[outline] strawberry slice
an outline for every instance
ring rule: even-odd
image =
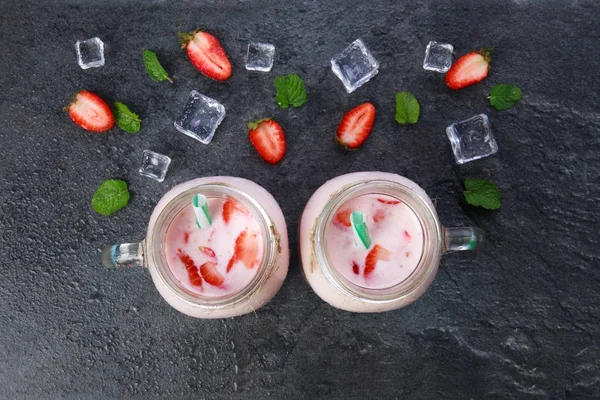
[[[182,263],[183,263],[188,273],[188,277],[190,281],[190,283],[194,286],[202,287],[202,279],[198,273],[198,269],[193,260],[188,254],[184,252],[180,249],[177,250],[177,255]]]
[[[234,253],[227,266],[227,272],[229,272],[238,261],[243,263],[248,269],[252,269],[257,265],[258,247],[258,234],[252,234],[245,230],[239,234],[236,240],[234,248]]]
[[[334,224],[341,228],[350,227],[351,225],[350,217],[352,212],[352,210],[346,209],[337,213],[334,218]]]
[[[383,204],[392,205],[396,205],[400,203],[400,201],[398,200],[389,200],[381,198],[378,198],[377,201]]]
[[[364,275],[366,279],[375,269],[376,265],[378,261],[389,261],[391,257],[391,252],[379,245],[375,245],[372,249],[368,254],[365,261]]]
[[[284,157],[286,150],[286,142],[283,130],[277,122],[271,119],[263,119],[249,124],[248,123],[249,135],[249,139],[263,160],[271,164],[276,164]]]
[[[206,32],[198,30],[184,34],[178,34],[182,48],[186,49],[188,57],[196,68],[204,75],[215,80],[224,81],[230,77],[232,72],[232,68],[229,60],[224,50],[218,40],[212,35]]]
[[[375,106],[367,101],[354,108],[345,114],[338,128],[335,140],[347,149],[356,149],[364,143],[368,137],[372,129],[375,117]]]
[[[114,124],[114,117],[108,105],[97,95],[88,91],[84,90],[75,94],[74,101],[65,108],[69,113],[70,118],[79,126],[87,130],[97,132],[103,132],[112,128]]]
[[[455,62],[445,76],[447,86],[456,90],[464,88],[480,82],[488,75],[491,59],[491,51],[489,50],[482,49],[477,52],[471,52],[461,57]]]
[[[227,225],[230,220],[233,213],[237,212],[245,214],[249,214],[248,210],[241,204],[237,201],[229,198],[224,202],[222,212],[223,220]]]
[[[203,279],[209,284],[214,286],[221,287],[225,281],[225,279],[217,270],[217,264],[212,262],[207,262],[202,264],[200,268],[200,273]]]
[[[199,246],[198,249],[207,256],[215,261],[216,261],[216,255],[214,251],[211,248],[203,246]]]
[[[381,222],[384,218],[385,220],[385,211],[380,209],[381,210],[378,210],[374,213],[372,218],[375,223]]]

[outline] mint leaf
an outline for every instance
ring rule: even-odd
[[[307,96],[303,80],[296,74],[290,74],[286,76],[278,76],[275,81],[275,85],[277,90],[276,97],[276,101],[281,108],[288,108],[290,104],[297,108],[301,106],[307,102]]]
[[[159,62],[155,53],[146,49],[142,51],[142,56],[145,68],[149,76],[155,81],[160,82],[167,80],[172,83],[172,79],[168,75],[168,74]]]
[[[491,210],[495,210],[501,207],[501,194],[499,189],[492,182],[481,179],[469,178],[464,181],[465,190],[464,195],[467,203],[474,206],[479,206]]]
[[[499,84],[492,87],[489,99],[491,105],[498,110],[505,110],[510,108],[514,106],[517,102],[521,100],[522,94],[521,89],[515,86],[506,84]]]
[[[99,186],[93,197],[91,204],[93,209],[99,214],[107,216],[126,206],[129,200],[130,196],[126,182],[122,180],[118,180],[110,179],[112,180],[107,180]]]
[[[113,112],[115,119],[116,124],[123,130],[129,133],[135,133],[139,131],[141,126],[141,121],[138,116],[138,115],[130,111],[128,107],[124,104],[116,101],[114,112]]]
[[[418,121],[420,113],[420,106],[417,100],[411,93],[407,92],[398,92],[396,95],[396,112],[395,117],[396,121],[400,124],[414,124]]]

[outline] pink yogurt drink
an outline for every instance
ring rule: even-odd
[[[476,228],[445,228],[441,225],[432,202],[423,189],[411,180],[395,174],[380,172],[359,172],[339,176],[323,184],[311,197],[304,210],[300,225],[300,249],[303,272],[308,282],[317,295],[334,307],[355,312],[375,312],[388,311],[406,306],[422,296],[435,278],[442,253],[449,250],[472,250],[482,242],[482,232]],[[371,241],[364,244],[358,240],[351,223],[351,214],[355,211],[363,212]]]
[[[258,222],[242,204],[233,199],[214,198],[208,200],[208,206],[212,221],[211,227],[200,229],[196,224],[196,218],[192,205],[188,205],[174,218],[168,229],[165,248],[168,265],[171,271],[180,284],[189,291],[205,297],[217,297],[230,295],[237,292],[248,285],[255,276],[263,253],[263,240]]]
[[[227,176],[217,176],[194,179],[174,187],[161,198],[150,217],[146,238],[140,242],[119,244],[107,247],[103,253],[103,263],[110,268],[143,266],[147,268],[158,291],[168,304],[183,313],[196,318],[228,318],[254,312],[271,300],[280,288],[287,274],[289,263],[289,251],[286,222],[278,204],[271,194],[256,183],[242,178]],[[196,218],[192,202],[197,195],[203,195],[213,222],[200,228],[196,224]]]
[[[327,229],[327,251],[333,267],[348,281],[361,287],[376,289],[382,289],[397,285],[407,279],[418,265],[423,249],[423,230],[415,214],[407,205],[393,197],[385,195],[371,195],[367,194],[350,200],[342,204]],[[356,246],[349,216],[354,211],[362,211],[366,217],[366,222],[372,243],[368,249],[361,245]]]

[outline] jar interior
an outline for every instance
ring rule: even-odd
[[[272,224],[265,210],[251,197],[245,193],[225,184],[207,184],[192,188],[178,195],[161,211],[153,229],[150,243],[148,244],[151,261],[156,267],[158,273],[164,283],[179,297],[191,303],[208,307],[225,307],[247,299],[258,291],[269,276],[274,265],[277,249],[277,241],[272,232]],[[167,235],[175,220],[191,203],[192,198],[199,193],[204,195],[208,200],[215,199],[222,200],[233,199],[241,204],[252,216],[257,223],[262,244],[262,254],[255,273],[248,283],[234,291],[229,291],[220,295],[203,295],[186,287],[174,274],[169,264],[167,254]]]
[[[437,267],[441,254],[441,230],[434,210],[417,194],[407,187],[397,182],[382,180],[371,180],[357,183],[343,188],[331,197],[321,213],[315,231],[315,254],[326,278],[338,289],[352,297],[367,301],[380,302],[394,301],[415,291]],[[411,218],[411,235],[419,235],[418,240],[411,236],[410,254],[404,271],[396,270],[386,276],[386,268],[401,268],[403,255],[397,251],[394,257],[388,253],[389,265],[385,260],[387,248],[374,250],[375,242],[367,249],[355,249],[348,246],[348,235],[352,235],[352,228],[346,227],[346,231],[339,230],[339,215],[344,213],[349,204],[362,211],[368,211],[369,205],[360,199],[377,197],[391,206],[404,208],[401,212],[391,216]],[[399,226],[389,225],[395,221],[387,221],[388,225],[378,232],[378,223],[374,221],[377,217],[377,209],[386,209],[376,206],[366,213],[370,227],[374,229],[373,236],[379,240],[385,241],[387,247],[394,246],[395,238],[386,235],[390,232],[397,233]],[[374,266],[380,275],[379,283],[374,284],[374,272],[367,276],[369,266]],[[344,240],[348,250],[343,254],[332,243]],[[354,254],[363,255],[369,253],[364,263],[353,261]],[[342,239],[332,233],[346,235]],[[344,260],[343,266],[338,265],[340,260]],[[352,260],[352,265],[346,265],[348,260]],[[401,245],[393,248],[402,250]],[[368,260],[380,259],[375,263]],[[345,268],[343,273],[339,268]]]
[[[423,255],[423,226],[415,212],[398,197],[377,193],[356,196],[339,205],[333,212],[332,222],[326,227],[326,234],[323,242],[329,262],[346,281],[364,289],[387,289],[397,285],[410,278]],[[358,240],[351,225],[350,216],[353,211],[363,213],[370,244],[368,248]]]

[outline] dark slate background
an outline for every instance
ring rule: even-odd
[[[221,398],[225,399],[500,398],[583,398],[600,396],[600,252],[598,248],[599,160],[600,4],[592,0],[562,2],[521,0],[295,2],[281,1],[48,1],[0,1],[0,252],[0,398]],[[161,299],[145,269],[106,271],[100,264],[101,248],[114,242],[142,240],[154,204],[172,187],[193,178],[218,174],[240,176],[256,181],[273,193],[287,217],[292,253],[289,277],[274,300],[255,314],[228,320],[197,320],[176,312]],[[297,249],[299,217],[312,192],[331,177],[364,169],[399,173],[419,183],[436,202],[441,221],[447,226],[476,225],[487,231],[488,242],[480,252],[445,255],[437,279],[422,299],[407,308],[383,314],[363,315],[339,311],[320,301],[301,276]],[[453,43],[458,56],[481,45],[495,47],[491,73],[483,83],[456,93],[445,88],[442,75],[422,70],[423,50],[430,39]],[[96,92],[109,102],[123,101],[144,118],[141,134],[131,135],[117,129],[103,134],[87,133],[73,124],[63,110],[75,91],[83,88]],[[447,124],[480,113],[488,113],[500,148],[497,155],[462,166],[455,165],[445,131]],[[197,72],[178,46],[176,33],[202,27],[218,35],[234,66],[232,79],[217,84]],[[204,146],[177,132],[172,124],[192,88],[222,101],[228,113],[211,145]],[[350,96],[330,70],[329,58],[361,36],[381,63],[379,75]],[[367,99],[379,110],[373,133],[362,149],[349,154],[337,147],[332,136],[344,112]],[[269,166],[260,160],[246,138],[246,122],[273,115],[285,128],[289,152],[278,166]],[[129,206],[109,218],[95,214],[89,204],[96,187],[107,178],[126,179],[133,194]],[[461,183],[466,176],[492,179],[503,191],[503,206],[498,212],[485,212],[463,204]],[[295,72],[305,79],[309,102],[300,109],[280,110],[274,102],[274,77]],[[278,48],[272,73],[249,73],[243,67],[248,40],[270,41]],[[74,41],[98,35],[106,44],[106,66],[82,71],[75,60]],[[147,148],[170,155],[174,160],[165,182],[159,183],[137,175],[142,151]],[[421,118],[417,126],[401,127],[394,120],[394,94],[406,90],[415,94],[422,106]],[[513,83],[523,88],[524,99],[510,111],[491,110],[485,97],[496,83]],[[140,53],[145,47],[156,51],[176,83],[154,83],[144,72]]]

